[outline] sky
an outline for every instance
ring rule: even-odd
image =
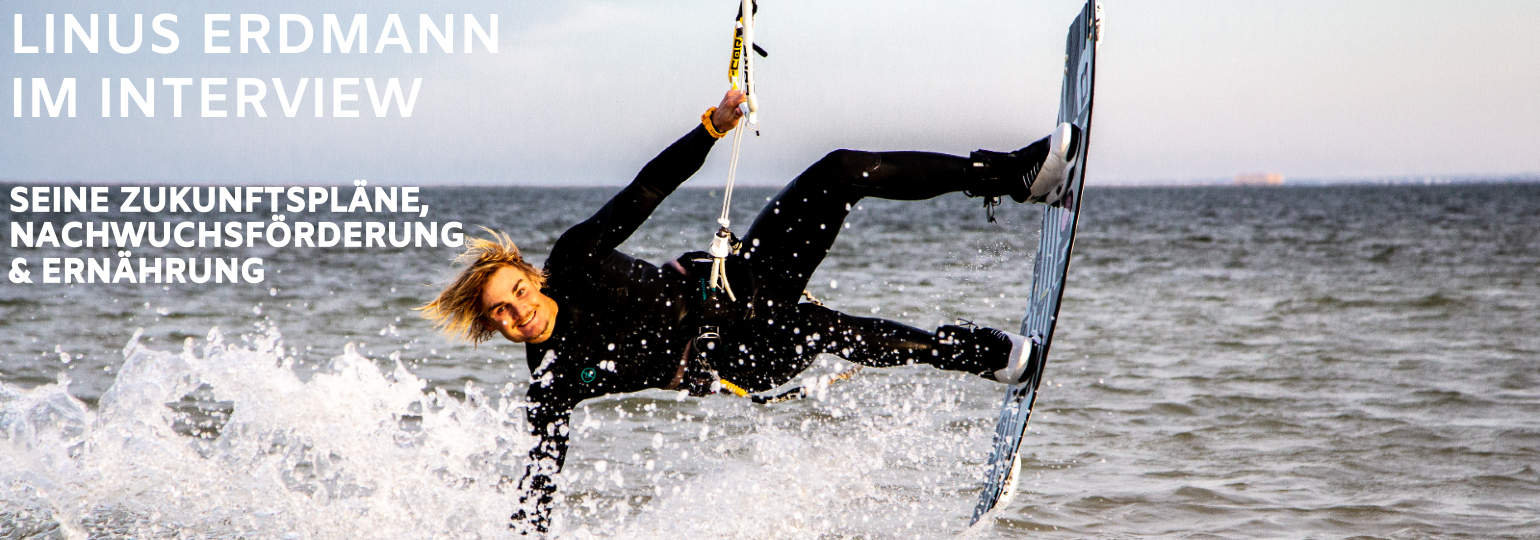
[[[0,84],[0,180],[17,181],[346,184],[357,178],[402,185],[620,185],[648,159],[692,126],[724,93],[735,2],[289,1],[221,2],[135,1],[5,2],[0,25],[0,83],[22,78],[22,118],[13,117],[14,94]],[[1515,1],[1103,1],[1107,29],[1100,49],[1088,180],[1092,185],[1222,181],[1241,173],[1278,172],[1291,179],[1540,175],[1540,3]],[[1052,130],[1062,76],[1065,32],[1082,3],[1071,1],[762,1],[756,39],[771,54],[757,63],[761,135],[745,139],[738,178],[747,185],[779,185],[832,149],[925,150],[962,154],[980,148],[1011,151]],[[376,118],[364,85],[355,86],[357,119],[330,116],[333,78],[423,80],[411,117]],[[170,86],[159,85],[153,119],[130,104],[130,118],[121,117],[117,93],[125,76],[141,87],[146,78],[188,78],[181,119],[171,116]],[[323,14],[368,14],[368,54],[322,53]],[[31,117],[32,79],[43,78],[55,88],[66,77],[77,78],[77,117]],[[302,78],[325,78],[326,117],[314,118],[309,94],[294,118],[285,117],[270,79],[276,77],[291,89]],[[303,14],[315,27],[315,40],[304,53],[279,53],[276,24],[281,13]],[[444,53],[430,36],[427,53],[419,53],[418,14],[426,12],[441,23],[445,13],[455,13],[455,53]],[[237,78],[264,80],[266,118],[233,114]],[[241,13],[265,15],[271,53],[238,52]],[[98,53],[85,52],[77,38],[64,54],[65,13],[87,25],[91,13],[99,14]],[[232,111],[227,118],[200,118],[200,79],[227,78],[226,100],[212,106]],[[230,30],[231,54],[204,53],[204,16],[207,12],[232,14],[214,27]],[[145,14],[141,50],[121,55],[108,44],[109,13],[118,13],[119,43],[130,42],[133,13]],[[463,13],[485,26],[498,14],[497,53],[479,41],[465,54]],[[158,55],[149,46],[167,44],[149,25],[161,13],[177,14],[178,51]],[[55,13],[55,53],[17,54],[15,17],[22,15],[22,45],[44,47],[46,13]],[[730,145],[723,143],[690,185],[721,185]],[[412,54],[393,44],[375,50],[389,14],[399,14]],[[101,118],[101,81],[113,80],[112,118]]]

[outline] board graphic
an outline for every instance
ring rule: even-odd
[[[995,434],[993,451],[987,465],[988,475],[970,524],[975,524],[985,515],[1011,496],[1019,467],[1018,451],[1035,399],[1052,339],[1079,215],[1086,161],[1091,141],[1091,119],[1095,73],[1095,53],[1102,34],[1102,9],[1095,0],[1090,0],[1069,28],[1066,47],[1066,60],[1058,122],[1070,122],[1080,128],[1082,135],[1066,186],[1067,191],[1058,205],[1045,208],[1033,275],[1032,290],[1029,306],[1019,332],[1040,343],[1032,352],[1029,378],[1021,384],[1009,386],[1005,396]]]

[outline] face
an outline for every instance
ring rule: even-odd
[[[482,289],[480,301],[482,309],[481,322],[488,328],[499,333],[510,341],[518,343],[541,343],[548,339],[554,331],[557,305],[554,300],[541,293],[535,283],[521,270],[511,267],[502,267],[495,272]]]

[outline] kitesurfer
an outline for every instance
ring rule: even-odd
[[[1014,152],[978,151],[967,157],[925,152],[870,152],[836,150],[810,166],[766,204],[726,264],[733,295],[707,285],[711,256],[698,251],[657,266],[616,250],[671,192],[699,169],[716,140],[737,126],[745,96],[733,89],[689,131],[641,169],[637,177],[594,214],[558,237],[542,270],[527,262],[504,233],[468,240],[468,249],[456,260],[466,266],[435,300],[421,308],[445,333],[477,343],[497,335],[525,345],[532,378],[527,394],[529,427],[539,440],[518,488],[520,501],[511,526],[526,535],[548,531],[556,486],[552,478],[561,470],[567,450],[571,412],[580,401],[605,395],[659,388],[702,395],[728,388],[736,393],[765,391],[790,381],[823,352],[866,366],[883,367],[921,363],[1015,384],[1025,375],[1032,340],[990,328],[948,325],[931,332],[884,319],[856,317],[800,299],[813,272],[826,256],[852,206],[864,197],[920,201],[956,191],[997,202],[999,197],[1052,204],[1059,199],[1079,133],[1065,123],[1053,134]]]

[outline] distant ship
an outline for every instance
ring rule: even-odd
[[[1284,184],[1284,176],[1280,173],[1249,173],[1237,174],[1234,180],[1234,184],[1240,186],[1278,186]]]

